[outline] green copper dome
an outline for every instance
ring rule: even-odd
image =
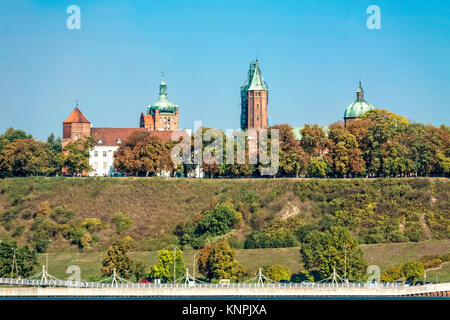
[[[156,108],[157,109],[158,109],[161,114],[163,113],[172,114],[178,109],[178,106],[169,101],[167,97],[167,84],[164,79],[164,74],[162,74],[163,79],[162,80],[160,84],[160,88],[159,99],[154,103],[150,106],[148,107],[149,111],[153,114]]]
[[[364,100],[364,92],[361,85],[361,82],[359,82],[359,86],[356,92],[356,101],[348,105],[345,111],[344,115],[344,119],[347,118],[355,118],[359,117],[365,113],[366,112],[373,109],[374,108],[371,104]]]
[[[344,118],[348,118],[359,117],[366,112],[373,109],[373,106],[369,103],[365,101],[356,101],[347,106],[347,107],[344,114]]]

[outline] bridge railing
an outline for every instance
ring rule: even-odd
[[[168,288],[192,288],[193,286],[197,288],[216,288],[225,289],[230,288],[234,289],[239,288],[259,288],[263,289],[276,288],[284,289],[307,288],[321,289],[340,288],[345,288],[364,289],[368,288],[387,289],[402,289],[406,288],[410,292],[423,292],[432,291],[440,285],[438,284],[433,284],[418,286],[408,286],[398,283],[233,283],[229,284],[209,283],[196,283],[195,285],[186,283],[165,283],[161,284],[153,283],[107,283],[63,280],[36,280],[24,279],[0,278],[0,285],[20,286],[29,287],[58,287],[81,288],[97,288],[101,289],[106,288]],[[450,283],[445,284],[446,290],[450,290]]]

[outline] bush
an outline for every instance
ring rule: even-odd
[[[244,245],[245,249],[266,248],[278,248],[293,247],[301,245],[291,231],[281,229],[274,231],[270,232],[266,232],[254,231],[248,235],[245,241]]]
[[[85,219],[84,219],[81,225],[84,228],[90,233],[93,233],[102,229],[103,229],[104,225],[100,219],[96,218],[87,218]]]
[[[267,265],[263,267],[263,272],[264,276],[274,281],[278,282],[281,280],[290,280],[291,278],[291,271],[288,267],[281,265]]]
[[[33,213],[31,209],[28,208],[24,210],[21,215],[23,219],[27,220],[32,218]]]
[[[111,220],[113,224],[115,224],[118,235],[125,231],[132,227],[133,223],[132,219],[128,217],[121,213],[117,213]]]
[[[51,207],[49,202],[48,201],[44,201],[39,204],[36,211],[36,216],[39,217],[47,218],[50,217],[51,211]]]
[[[20,237],[22,235],[25,228],[25,226],[21,225],[20,225],[16,227],[14,233],[13,231],[12,237]]]
[[[69,222],[72,218],[73,216],[73,212],[71,211],[66,210],[62,207],[58,206],[53,209],[50,216],[51,216],[51,218],[59,224],[65,224]]]

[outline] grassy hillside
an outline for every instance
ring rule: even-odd
[[[176,226],[197,219],[206,210],[210,209],[217,203],[228,199],[244,219],[239,227],[228,235],[239,249],[247,235],[254,230],[262,231],[274,230],[274,225],[288,230],[295,235],[299,227],[309,225],[312,229],[323,227],[323,223],[347,226],[363,243],[418,241],[449,238],[450,204],[450,179],[444,179],[295,179],[172,179],[150,178],[61,178],[28,177],[22,178],[0,179],[0,239],[11,238],[21,245],[28,244],[33,245],[38,241],[49,242],[49,252],[79,252],[78,246],[74,244],[71,234],[83,230],[82,223],[85,218],[99,218],[103,227],[90,231],[94,240],[91,246],[84,249],[85,253],[102,251],[115,240],[127,235],[135,238],[134,251],[155,250],[178,243],[178,239],[174,232]],[[120,212],[131,218],[134,223],[131,228],[120,234],[111,217]],[[40,205],[46,202],[50,205],[51,214],[40,220],[35,217]],[[62,219],[57,213],[67,218]]]
[[[450,252],[450,241],[446,240],[441,240],[437,241],[428,241],[417,243],[406,243],[374,245],[362,245],[365,257],[369,264],[379,265],[382,271],[391,266],[419,259],[423,256],[433,254],[440,256]],[[272,248],[270,249],[240,249],[236,250],[238,261],[253,272],[257,272],[258,268],[268,264],[282,264],[287,266],[295,273],[299,272],[302,268],[301,256],[299,248]],[[65,272],[68,266],[73,265],[79,266],[81,270],[81,277],[84,279],[101,276],[100,271],[101,262],[104,256],[104,252],[91,252],[87,253],[48,253],[49,272],[60,279],[64,279],[68,276]],[[132,252],[128,255],[134,259],[144,262],[147,268],[156,262],[157,256],[157,252]],[[430,279],[434,279],[437,272],[439,281],[450,281],[450,273],[449,262],[441,270],[435,271],[430,271],[427,276]],[[192,274],[194,251],[184,251],[184,258],[185,264]],[[46,254],[39,254],[39,262],[44,265],[46,261]]]

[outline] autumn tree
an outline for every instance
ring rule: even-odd
[[[116,242],[109,247],[102,262],[101,273],[105,276],[109,276],[113,274],[113,270],[116,269],[116,274],[122,277],[127,278],[129,277],[132,271],[133,261],[128,257],[127,253],[129,249],[127,245],[122,242]]]
[[[115,154],[114,166],[119,172],[123,172],[131,175],[142,176],[147,176],[154,175],[164,170],[173,171],[174,166],[171,160],[171,147],[173,147],[173,143],[164,145],[159,137],[152,136],[150,132],[134,132],[118,149]]]
[[[321,127],[316,124],[312,125],[307,123],[301,131],[301,137],[300,144],[303,149],[308,153],[310,157],[315,157],[323,154],[324,150],[327,146],[328,140],[324,131]]]
[[[199,270],[209,279],[241,279],[245,275],[245,271],[242,265],[239,264],[236,260],[236,254],[234,249],[232,249],[227,241],[222,241],[209,248],[205,249],[200,252],[199,259]]]
[[[17,139],[4,146],[0,153],[0,176],[11,176],[50,175],[55,173],[61,167],[62,161],[62,155],[55,154],[48,143],[36,141],[32,139]]]
[[[280,142],[279,165],[281,170],[279,170],[278,175],[294,175],[297,177],[304,172],[309,161],[309,157],[300,145],[300,142],[296,140],[292,130],[292,127],[287,124],[282,124],[278,125],[274,125],[268,129],[278,129],[279,131]]]

